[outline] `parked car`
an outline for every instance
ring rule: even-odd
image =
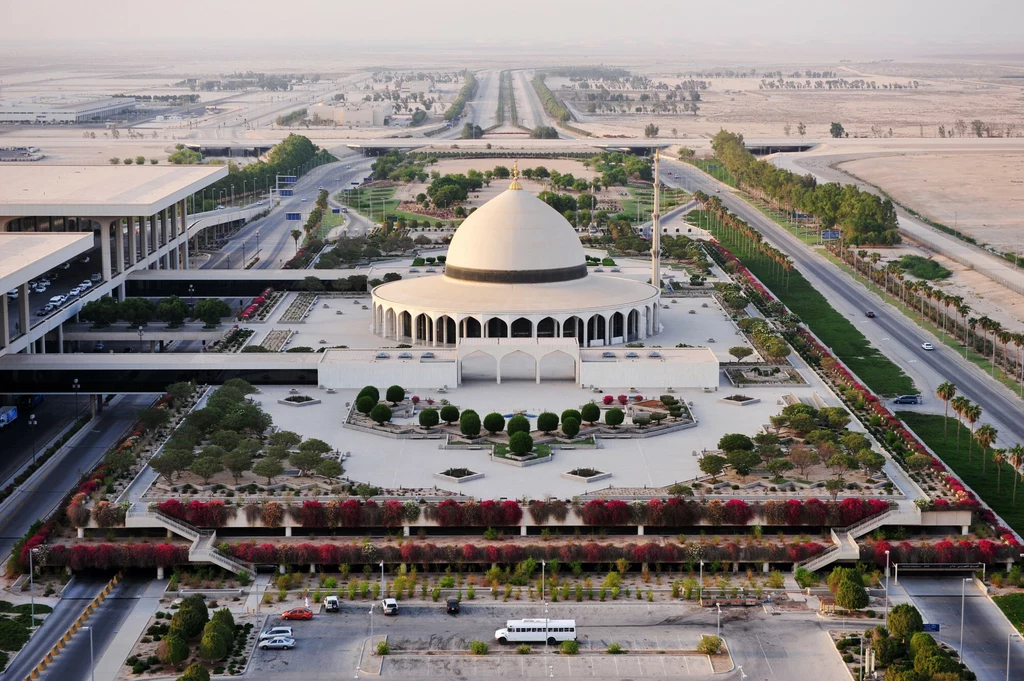
[[[90,262],[90,257],[88,256],[84,256],[77,261],[78,262],[84,264],[86,264]]]
[[[93,284],[91,280],[83,280],[79,285],[82,291],[85,291],[92,288]]]
[[[340,609],[340,602],[337,596],[327,596],[324,601],[325,611],[330,612],[338,612]]]
[[[266,640],[279,637],[293,637],[293,629],[289,626],[277,626],[262,632],[259,637],[259,640]]]
[[[865,312],[865,316],[869,318],[873,318],[877,317],[874,311],[869,310]]]
[[[457,599],[453,598],[448,598],[446,604],[446,613],[451,614],[458,614],[460,610],[460,603]]]
[[[215,208],[215,210],[221,210],[225,208],[225,206],[221,205],[216,205]]]
[[[313,617],[313,613],[311,609],[303,607],[294,608],[281,614],[281,620],[311,620]]]
[[[902,395],[893,399],[893,404],[919,404],[921,401],[921,397],[918,395]]]
[[[934,349],[934,345],[929,342],[924,342],[921,347],[925,350],[928,351],[933,351]]]
[[[53,309],[47,307],[39,308],[36,312],[36,316],[45,316],[49,314],[52,310]]]
[[[13,299],[17,298],[19,294],[17,289],[13,289],[7,292],[7,296],[9,299]]]
[[[386,598],[381,601],[382,608],[384,615],[398,615],[398,605],[396,599],[392,598]]]
[[[95,273],[90,276],[90,281],[94,283],[98,283],[102,280],[102,276],[98,273]]]
[[[82,294],[82,288],[78,286],[75,287],[70,290],[68,295],[72,297],[76,297]]]
[[[66,270],[70,269],[71,265],[70,263],[66,262],[62,264],[61,267],[62,270]]]
[[[264,650],[273,649],[281,649],[288,650],[294,647],[296,639],[288,637],[276,637],[271,639],[266,640],[259,642],[259,647]]]

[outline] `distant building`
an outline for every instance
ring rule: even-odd
[[[377,127],[386,125],[393,112],[393,104],[389,102],[363,102],[356,104],[341,104],[337,106],[321,103],[308,110],[311,117],[315,115],[322,119],[332,120],[338,125],[343,125],[353,127]]]
[[[28,101],[0,103],[0,123],[67,124],[102,122],[112,118],[119,118],[136,110],[136,100],[132,98],[109,98],[99,99],[77,98],[47,98],[37,97]]]

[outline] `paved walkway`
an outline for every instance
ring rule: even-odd
[[[146,630],[148,623],[160,606],[160,600],[167,585],[166,580],[154,580],[140,593],[136,604],[114,633],[114,637],[96,662],[95,677],[97,681],[114,681],[136,643]]]

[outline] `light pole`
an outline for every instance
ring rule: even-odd
[[[140,345],[140,352],[142,352],[143,330],[141,326],[140,326],[137,331],[139,339]]]
[[[371,653],[372,655],[373,635],[374,637],[373,624],[373,618],[374,608],[375,604],[372,603],[369,613],[370,617],[371,637],[370,635],[371,649]]]
[[[1009,681],[1010,657],[1010,641],[1012,637],[1019,637],[1019,635],[1013,632],[1008,632],[1007,637],[1007,646],[1006,669],[1006,681]]]
[[[35,430],[38,423],[35,414],[31,414],[27,423],[31,430],[32,434],[32,462],[34,466],[36,459],[36,439]]]
[[[719,603],[716,603],[717,611],[717,632],[716,636],[720,639],[721,619],[721,607]]]
[[[973,582],[973,578],[964,578],[962,582],[962,597],[961,620],[960,645],[958,652],[961,662],[963,661],[964,620],[965,608],[965,595],[966,583]]]
[[[890,551],[886,549],[885,553],[886,557],[886,568],[885,601],[885,615],[884,620],[887,626],[887,621],[889,609],[888,600],[889,577],[890,567],[889,569],[890,555]]]
[[[384,597],[385,591],[384,565],[383,561],[380,562],[381,574],[381,590],[382,598]]]
[[[256,230],[255,234],[256,240],[256,249],[257,257],[260,251],[259,242],[259,230]]]
[[[95,681],[95,669],[94,650],[93,635],[92,626],[83,626],[80,628],[89,630],[90,644],[90,675],[91,681]]]
[[[546,560],[542,560],[542,576],[541,593],[540,595],[543,604],[545,601],[545,587],[546,565]]]
[[[194,307],[194,285],[191,284],[188,286],[188,290],[190,298],[190,307]]]
[[[31,627],[35,627],[34,616],[34,565],[33,556],[36,551],[40,550],[41,547],[36,547],[29,550],[30,574],[30,617]]]
[[[76,377],[74,380],[73,378],[72,388],[75,392],[76,400],[76,421],[80,415],[79,406],[79,391],[81,387],[79,381]]]
[[[699,574],[698,591],[698,601],[700,602],[702,599],[702,592],[703,582],[702,575],[704,562],[702,559],[699,564],[699,568],[700,572]]]

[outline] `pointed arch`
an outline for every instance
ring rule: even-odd
[[[508,324],[502,319],[496,317],[492,317],[486,321],[487,338],[505,338],[509,337],[509,333]]]
[[[521,317],[514,320],[511,325],[509,336],[515,338],[529,338],[533,337],[533,322],[525,317]]]
[[[536,338],[542,337],[546,338],[559,336],[559,326],[557,321],[551,317],[546,317],[537,322]]]

